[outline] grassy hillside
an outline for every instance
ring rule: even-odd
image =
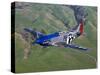
[[[75,19],[74,12],[69,6],[61,5],[40,4],[22,3],[16,3],[16,6],[15,11],[16,9],[15,16],[15,30],[18,35],[16,33],[15,38],[15,39],[16,61],[16,72],[32,72],[43,71],[62,70],[82,69],[95,68],[96,68],[97,58],[97,20],[97,12],[96,7],[84,7],[87,13],[88,13],[87,20],[85,24],[85,36],[82,36],[74,40],[75,43],[91,49],[90,51],[80,51],[76,49],[64,48],[57,47],[53,47],[43,48],[39,45],[32,46],[30,55],[29,56],[27,60],[25,60],[23,59],[24,55],[24,50],[26,45],[29,46],[28,42],[25,46],[25,41],[21,38],[21,34],[20,33],[24,30],[22,29],[26,27],[31,28],[35,28],[40,31],[43,30],[48,34],[51,33],[59,31],[68,31],[69,29],[70,28],[76,25],[77,23]],[[66,27],[65,25],[66,23]]]

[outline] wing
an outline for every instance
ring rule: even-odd
[[[29,28],[24,28],[24,30],[30,33],[36,38],[40,37],[46,35],[36,30]]]
[[[57,43],[55,44],[57,45],[53,45],[59,47],[71,48],[81,50],[86,51],[91,49],[85,48],[83,47],[78,45],[72,44],[68,44],[61,42]]]
[[[71,45],[69,44],[64,46],[65,47],[74,48],[75,49],[84,50],[85,51],[90,49],[86,48],[76,45],[72,44]]]

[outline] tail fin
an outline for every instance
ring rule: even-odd
[[[81,35],[84,31],[84,25],[83,27],[84,24],[82,20],[79,24],[79,31]]]
[[[78,25],[76,25],[73,29],[72,27],[71,31],[76,33],[78,37],[79,36],[82,35],[84,32],[84,22],[85,21],[81,20]]]
[[[84,21],[80,21],[80,23],[76,26],[74,30],[77,31],[75,32],[79,34],[79,35],[83,34],[84,30]]]

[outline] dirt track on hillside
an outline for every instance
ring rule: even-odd
[[[15,38],[19,38],[22,43],[24,47],[24,57],[22,58],[27,59],[30,53],[31,48],[30,41],[26,41],[22,36],[22,35],[16,32],[15,33]]]

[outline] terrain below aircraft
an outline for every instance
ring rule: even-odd
[[[32,41],[33,46],[35,44],[38,44],[44,47],[53,46],[71,48],[82,50],[88,50],[88,48],[85,48],[78,45],[72,44],[72,41],[77,38],[83,34],[84,26],[84,22],[83,21],[79,21],[81,22],[73,28],[68,31],[65,31],[57,32],[49,34],[45,34],[31,28],[24,28],[25,31],[30,33],[35,39],[33,43]]]

